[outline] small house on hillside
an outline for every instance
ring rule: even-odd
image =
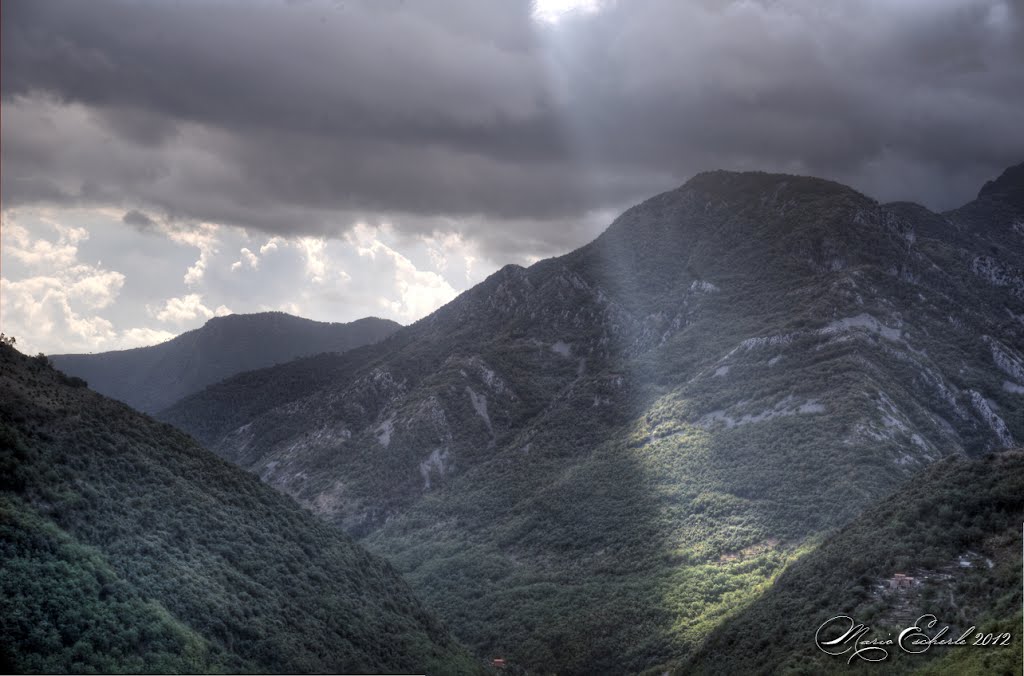
[[[893,577],[889,581],[889,590],[907,589],[911,588],[915,583],[915,578],[902,573],[895,573]]]

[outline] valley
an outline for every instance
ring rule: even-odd
[[[1024,0],[861,1],[375,0],[0,0],[0,674],[427,674],[431,676],[1024,676]]]

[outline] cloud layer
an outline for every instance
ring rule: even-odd
[[[163,3],[50,1],[4,3],[2,95],[6,104],[4,195],[10,204],[45,199],[136,201],[178,216],[287,233],[321,233],[349,227],[355,216],[385,213],[420,216],[410,228],[432,228],[436,216],[478,216],[485,220],[565,218],[635,200],[702,169],[724,166],[791,167],[908,191],[907,196],[941,206],[951,184],[957,200],[968,196],[958,179],[965,173],[989,176],[1021,158],[1024,146],[1019,116],[1024,107],[1024,40],[1018,4],[997,0],[871,0],[825,4],[808,0],[685,2],[662,0],[604,3],[598,11],[573,13],[553,24],[536,20],[529,3],[456,0],[429,3],[240,1]],[[932,191],[889,173],[896,169],[932,174]]]
[[[571,12],[560,2],[441,0],[425,3],[390,0],[230,0],[157,3],[120,0],[12,0],[5,2],[2,29],[2,208],[115,209],[121,227],[193,248],[196,257],[164,300],[202,294],[206,309],[223,304],[215,288],[202,291],[224,227],[253,234],[253,245],[231,251],[234,274],[260,272],[265,247],[285,248],[302,257],[307,283],[292,302],[326,284],[363,285],[370,297],[389,297],[393,314],[409,320],[465,286],[443,276],[444,258],[403,267],[413,254],[450,238],[483,270],[567,251],[593,237],[620,209],[710,168],[783,170],[832,177],[882,200],[911,199],[942,210],[969,200],[984,181],[1024,158],[1024,22],[1020,5],[1010,0],[861,0],[829,4],[811,0],[603,0],[590,0]],[[348,259],[378,263],[382,286],[375,290],[326,254],[344,244]],[[358,227],[385,228],[398,248],[381,249],[359,243]],[[419,290],[418,300],[399,300],[402,285]]]

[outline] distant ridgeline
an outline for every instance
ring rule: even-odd
[[[379,341],[401,327],[393,321],[371,317],[344,324],[318,322],[278,312],[257,313],[211,318],[203,327],[190,331],[162,344],[134,349],[93,354],[73,354],[50,356],[51,360],[67,374],[85,379],[95,391],[125,402],[143,412],[154,413],[207,386],[241,372],[270,366],[304,356],[327,352],[340,352]]]
[[[86,389],[81,381],[54,370],[45,358],[28,358],[4,343],[0,348],[0,668],[6,673],[183,673],[212,672],[479,673],[483,671],[424,608],[392,567],[251,476],[218,458],[175,429]]]
[[[1024,171],[1018,166],[986,186],[974,202],[942,215],[909,203],[880,204],[847,187],[821,179],[759,173],[709,172],[626,211],[596,240],[572,253],[524,268],[509,265],[436,312],[376,344],[238,375],[190,396],[159,415],[388,557],[460,638],[484,656],[499,656],[513,666],[566,674],[635,671],[680,665],[720,625],[770,589],[778,574],[831,532],[944,457],[978,457],[1024,441]],[[981,539],[970,546],[1004,571],[1009,550]],[[817,649],[794,638],[791,647],[812,656]]]

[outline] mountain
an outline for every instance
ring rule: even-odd
[[[203,327],[190,331],[159,345],[105,353],[56,355],[50,357],[57,367],[69,375],[85,379],[96,391],[124,402],[143,412],[153,413],[169,406],[179,399],[235,374],[323,352],[341,352],[378,341],[399,329],[400,325],[392,321],[371,317],[344,324],[318,322],[278,312],[247,314],[211,318]]]
[[[967,646],[934,646],[923,654],[908,654],[896,644],[881,663],[885,673],[970,674],[1019,674],[1022,660],[1020,627],[1022,596],[1021,524],[1024,520],[1024,451],[1017,449],[970,461],[954,456],[938,463],[897,493],[875,505],[786,570],[765,594],[718,627],[678,673],[693,674],[779,673],[814,674],[849,672],[849,653],[839,658],[814,648],[814,631],[834,617],[844,615],[872,628],[868,638],[895,638],[924,614],[933,614],[940,622],[927,633],[931,636],[950,625],[947,638],[961,637],[972,625]],[[890,588],[897,573],[914,578],[907,587]],[[978,644],[978,634],[1013,638]]]
[[[84,388],[82,380],[55,371],[44,358],[29,358],[2,344],[0,352],[0,663],[6,673],[211,673],[218,672],[477,673],[481,670],[434,617],[426,612],[394,569],[274,490],[208,452],[181,432]]]
[[[882,204],[840,184],[815,178],[759,173],[708,172],[626,211],[595,241],[569,254],[524,268],[509,265],[431,315],[378,343],[340,355],[322,355],[236,376],[183,400],[160,416],[194,434],[221,456],[251,471],[393,561],[425,601],[475,650],[532,670],[568,673],[639,671],[679,663],[737,606],[759,596],[788,564],[806,554],[820,536],[843,525],[926,467],[948,456],[975,456],[1013,445],[1024,436],[1024,213],[1017,199],[1023,174],[1018,166],[984,188],[975,201],[943,215],[910,203]]]

